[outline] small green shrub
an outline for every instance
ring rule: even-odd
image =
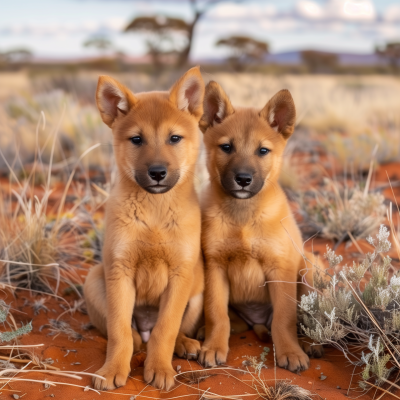
[[[370,236],[366,239],[374,249],[373,253],[368,253],[361,262],[353,262],[352,266],[340,266],[343,258],[328,247],[325,256],[330,266],[326,271],[317,270],[315,276],[318,290],[302,296],[299,306],[300,310],[300,326],[303,332],[316,343],[323,344],[329,344],[341,350],[348,360],[354,365],[363,366],[361,387],[368,388],[364,381],[374,377],[376,386],[386,381],[393,368],[400,366],[397,358],[400,354],[398,349],[400,328],[400,274],[394,275],[389,280],[390,257],[384,254],[390,250],[391,244],[389,240],[390,231],[382,224],[375,240]],[[359,353],[355,349],[369,350],[367,354]],[[367,273],[371,276],[367,282]]]
[[[0,332],[0,342],[5,343],[10,342],[32,331],[32,324],[30,321],[27,325],[23,325],[19,328],[8,331]],[[9,314],[10,305],[8,305],[2,300],[0,300],[0,323],[7,323],[11,328],[13,327],[9,324],[7,322],[7,318]],[[0,348],[1,350],[1,345]]]

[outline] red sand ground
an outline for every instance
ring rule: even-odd
[[[75,331],[83,335],[84,340],[73,341],[64,334],[56,336],[47,336],[50,332],[47,327],[40,328],[48,323],[48,319],[56,319],[64,310],[62,301],[49,297],[44,305],[50,310],[35,316],[31,305],[35,298],[25,291],[18,291],[15,298],[5,292],[1,297],[13,307],[11,311],[16,320],[24,324],[33,320],[33,332],[21,338],[21,344],[36,344],[45,343],[44,347],[35,349],[34,353],[42,359],[50,358],[54,360],[53,366],[63,371],[84,371],[94,373],[103,365],[106,353],[106,340],[95,328],[88,331],[83,330],[82,325],[89,322],[88,316],[78,312],[73,315],[66,313],[59,319],[68,322]],[[0,399],[12,398],[13,393],[28,399],[41,399],[52,397],[63,399],[92,399],[101,398],[108,399],[136,397],[137,400],[156,398],[169,399],[175,397],[191,399],[199,399],[202,393],[197,388],[217,394],[221,397],[238,394],[240,398],[256,399],[258,397],[251,386],[252,376],[231,370],[226,370],[233,375],[229,377],[225,371],[207,370],[211,376],[198,384],[178,384],[171,392],[161,392],[145,384],[142,379],[145,354],[145,347],[141,352],[134,355],[131,364],[132,370],[126,386],[111,392],[84,392],[84,389],[61,385],[47,389],[42,383],[15,382],[5,386],[0,392]],[[230,351],[227,363],[228,367],[244,369],[243,362],[247,356],[255,356],[259,357],[265,346],[271,349],[266,362],[268,369],[263,369],[262,376],[271,386],[275,379],[289,379],[292,383],[308,389],[316,394],[315,398],[330,399],[358,398],[370,399],[383,393],[372,391],[360,397],[361,393],[358,384],[360,369],[355,370],[339,351],[330,347],[325,347],[325,356],[320,359],[312,359],[310,369],[297,375],[280,368],[274,369],[272,340],[263,344],[251,330],[243,334],[235,335],[230,339]],[[84,377],[80,380],[61,378],[54,375],[31,372],[23,375],[24,378],[70,383],[83,386],[91,385],[91,377]],[[173,364],[174,368],[181,367],[180,372],[204,369],[197,362],[184,360],[174,357]],[[318,239],[313,242],[314,251],[322,255],[325,251],[326,241]],[[65,295],[65,299],[71,306],[78,298],[76,294]],[[357,250],[353,245],[348,247],[346,253],[350,259]],[[344,243],[337,249],[340,254],[344,254]],[[369,246],[361,243],[362,251],[367,251]],[[320,379],[321,375],[327,376],[325,380]],[[392,396],[386,395],[384,399]]]
[[[101,399],[129,398],[136,395],[137,399],[182,397],[195,399],[200,397],[197,387],[219,395],[223,398],[228,395],[238,395],[243,399],[245,394],[251,399],[256,399],[257,395],[251,396],[247,395],[255,392],[251,385],[252,375],[228,370],[233,377],[226,376],[223,370],[205,370],[217,375],[207,378],[199,384],[187,385],[177,384],[173,390],[167,393],[158,391],[144,383],[142,378],[145,350],[133,356],[131,365],[132,370],[126,386],[111,392],[102,392],[100,395],[94,392],[86,392],[81,388],[59,385],[45,389],[44,385],[39,383],[12,383],[4,387],[1,391],[0,399],[12,398],[11,395],[15,393],[27,399],[42,399],[50,397],[61,399]],[[13,313],[16,319],[25,323],[33,319],[33,331],[21,339],[21,344],[36,344],[45,343],[44,348],[39,348],[34,351],[42,359],[51,358],[55,361],[53,365],[63,371],[85,371],[94,373],[103,365],[106,353],[106,339],[95,329],[83,332],[81,325],[90,321],[87,316],[77,312],[74,316],[64,315],[61,319],[69,322],[72,328],[85,337],[82,341],[71,341],[64,333],[55,337],[47,336],[49,331],[46,327],[39,331],[41,326],[47,324],[49,318],[55,318],[64,311],[60,306],[60,301],[49,299],[45,305],[51,310],[46,313],[42,311],[35,317],[30,305],[22,306],[24,301],[23,297],[13,300],[8,295],[7,302],[12,301]],[[233,336],[230,341],[230,351],[227,363],[228,367],[245,369],[242,364],[246,356],[255,356],[259,357],[265,346],[271,349],[266,362],[268,369],[264,369],[262,375],[272,386],[274,378],[291,380],[295,384],[308,389],[325,399],[344,399],[350,385],[350,397],[360,396],[356,375],[350,383],[353,368],[339,352],[332,348],[326,348],[324,357],[320,359],[312,359],[310,369],[297,375],[280,368],[274,369],[272,342],[263,343],[258,340],[253,331],[249,331],[242,334]],[[61,378],[54,375],[31,372],[22,377],[57,382],[67,382],[84,386],[91,385],[91,377],[85,377],[81,380]],[[203,369],[197,362],[184,360],[174,357],[173,364],[174,368],[181,366],[180,372]],[[71,295],[65,297],[70,303],[75,296]],[[369,399],[371,395],[364,395],[360,399]],[[325,380],[320,379],[321,375],[327,376]]]
[[[199,399],[202,393],[199,389],[208,391],[205,398],[212,399],[235,395],[239,398],[252,400],[258,397],[252,385],[252,375],[231,370],[204,370],[210,375],[199,383],[189,384],[187,380],[177,384],[171,392],[159,391],[145,384],[142,379],[145,349],[133,356],[131,365],[132,369],[127,385],[112,392],[100,392],[86,391],[82,388],[60,385],[46,389],[43,383],[15,382],[5,385],[0,391],[0,399],[12,399],[14,393],[25,399],[42,399],[46,398],[67,399],[105,399],[130,398],[135,395],[137,400],[157,398],[168,399],[174,398]],[[48,324],[49,319],[55,319],[65,311],[60,305],[62,301],[49,297],[45,304],[49,310],[46,314],[43,310],[39,315],[34,315],[33,310],[27,302],[33,303],[34,298],[26,291],[17,291],[14,298],[9,292],[2,291],[0,297],[12,306],[11,312],[18,323],[33,321],[33,331],[21,339],[21,344],[44,344],[46,345],[33,351],[42,359],[50,358],[54,360],[53,366],[63,371],[84,371],[94,373],[103,365],[106,353],[106,341],[95,328],[86,332],[81,325],[89,322],[87,315],[77,312],[73,315],[66,313],[60,319],[68,322],[73,329],[84,336],[84,340],[75,342],[63,334],[48,337],[49,329],[41,326]],[[274,384],[274,379],[289,379],[292,383],[308,389],[315,394],[314,399],[339,399],[352,398],[367,399],[378,398],[384,392],[372,390],[362,396],[358,384],[360,370],[355,370],[339,351],[330,347],[325,348],[325,356],[320,359],[312,359],[310,369],[298,375],[279,368],[274,369],[271,339],[268,343],[261,343],[252,331],[233,336],[230,341],[230,351],[226,366],[244,370],[243,362],[246,356],[259,356],[265,346],[271,349],[266,362],[268,369],[262,369],[262,376],[270,386]],[[19,376],[21,378],[64,382],[84,386],[91,386],[91,377],[83,377],[82,380],[68,379],[37,372],[30,372]],[[400,179],[400,171],[399,164],[390,164],[379,168],[375,177],[378,186],[387,182],[386,170],[392,181]],[[336,251],[348,262],[361,256],[355,245],[347,246],[342,243]],[[180,366],[180,372],[204,369],[196,362],[173,357],[173,365],[175,369]],[[312,250],[322,257],[326,250],[327,241],[319,239],[306,243],[306,250]],[[394,195],[389,188],[384,191],[385,196],[392,201],[400,198],[400,188],[394,188]],[[394,258],[394,268],[400,267],[397,253],[393,251],[389,254]],[[78,297],[74,294],[64,296],[71,306]],[[359,242],[363,251],[370,251],[369,244]],[[53,195],[55,206],[57,203],[57,193],[61,190],[58,186]],[[386,394],[382,399],[395,398]],[[322,374],[326,379],[320,380]],[[219,396],[213,397],[210,392]]]

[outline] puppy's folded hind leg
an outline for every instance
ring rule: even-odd
[[[201,326],[197,332],[196,337],[197,340],[204,341],[205,339],[205,325]]]
[[[270,332],[266,326],[262,324],[255,324],[253,327],[254,332],[261,341],[266,342],[269,340],[270,336]]]
[[[233,334],[239,334],[249,330],[249,326],[233,309],[229,308],[228,312],[230,323],[230,333]],[[203,325],[198,331],[196,336],[197,340],[201,340],[201,341],[205,340],[205,325]]]
[[[242,333],[250,329],[248,324],[231,308],[230,309],[229,307],[228,312],[230,323],[230,333],[233,334],[237,334]]]
[[[103,335],[107,337],[107,310],[106,293],[104,271],[103,266],[100,264],[91,268],[86,278],[84,286],[84,295],[88,314],[91,322]]]
[[[133,317],[132,322],[132,334],[134,345],[134,352],[136,352],[140,350],[143,342],[135,321]]]
[[[84,295],[88,313],[91,323],[107,338],[107,310],[106,293],[104,271],[103,266],[100,264],[91,268],[87,276],[84,287]],[[142,340],[137,330],[132,326],[132,333],[134,345],[134,351],[140,351]]]
[[[200,348],[199,340],[192,339],[198,330],[201,320],[201,316],[203,309],[203,294],[201,293],[194,296],[190,299],[182,321],[181,327],[177,337],[174,351],[180,358],[197,359]]]

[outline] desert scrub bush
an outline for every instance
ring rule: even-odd
[[[263,368],[268,368],[265,363],[270,350],[268,347],[263,347],[263,351],[260,355],[259,359],[255,356],[246,356],[246,359],[242,364],[247,367],[248,366],[252,367],[258,375],[259,377]]]
[[[4,331],[0,331],[0,342],[5,343],[10,342],[20,337],[25,334],[29,333],[32,329],[32,323],[30,322],[24,326],[22,324],[20,328],[14,327],[6,320],[9,316],[10,305],[6,304],[3,300],[0,300],[0,324],[7,324],[10,330]],[[1,345],[0,348],[1,351]]]
[[[297,197],[297,202],[299,206],[299,212],[303,219],[302,230],[306,233],[319,235],[325,238],[340,242],[351,239],[349,233],[356,239],[364,238],[376,230],[384,220],[386,215],[386,207],[384,203],[385,198],[381,193],[377,192],[368,191],[368,185],[363,188],[359,185],[352,187],[343,186],[338,181],[325,178],[324,185],[321,189],[300,193]]]
[[[382,224],[375,239],[370,236],[366,239],[373,248],[373,252],[367,253],[361,262],[355,262],[350,266],[346,265],[341,266],[343,258],[328,247],[325,256],[330,266],[324,272],[316,268],[315,277],[315,286],[317,290],[302,296],[299,306],[300,310],[299,318],[301,330],[315,343],[324,344],[329,344],[341,350],[348,360],[354,365],[363,367],[362,377],[364,381],[374,378],[376,386],[386,381],[393,367],[400,368],[398,347],[400,343],[400,274],[395,274],[389,280],[390,257],[385,254],[390,250],[391,244],[389,237],[390,231]],[[361,381],[361,387],[366,388],[366,384]]]

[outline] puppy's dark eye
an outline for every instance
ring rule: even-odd
[[[269,149],[265,148],[260,148],[259,151],[260,155],[265,155],[269,153],[270,151]]]
[[[224,144],[220,145],[220,147],[222,150],[223,151],[226,153],[230,153],[232,148],[233,147],[229,144]]]
[[[140,136],[137,136],[130,138],[131,142],[136,145],[141,145],[142,143],[142,138]]]
[[[182,137],[177,135],[172,135],[170,139],[170,142],[173,143],[177,143],[181,141]]]

